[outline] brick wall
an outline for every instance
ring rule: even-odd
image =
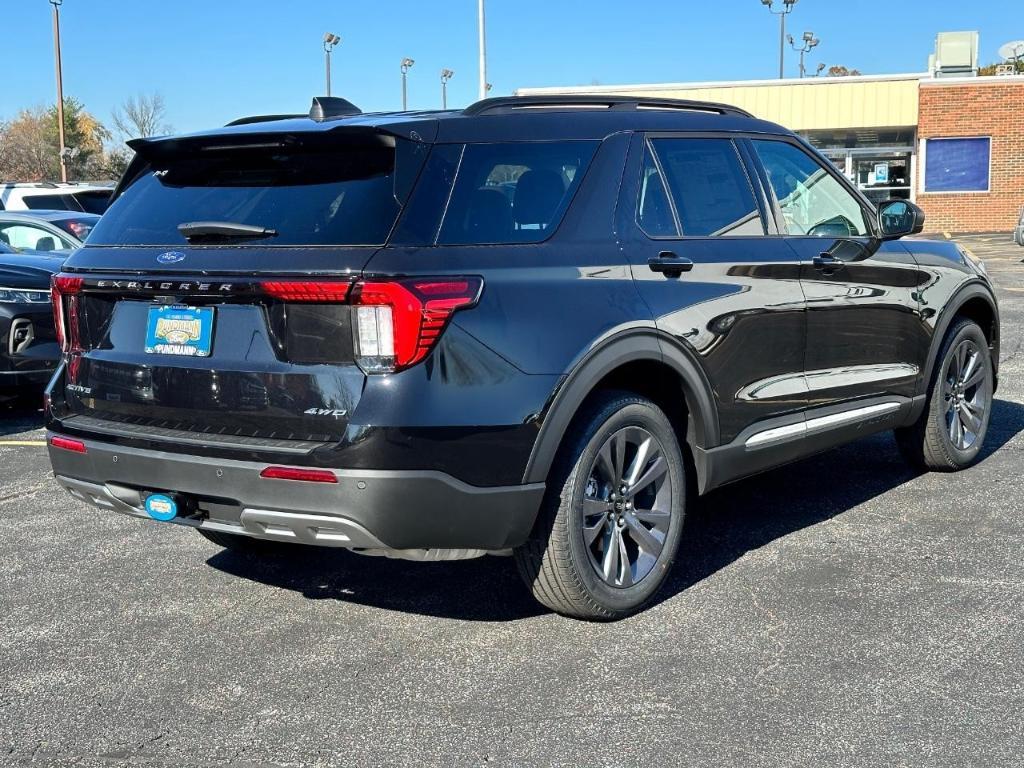
[[[926,229],[931,232],[982,232],[1009,231],[1014,227],[1020,206],[1024,205],[1024,78],[979,78],[971,82],[943,83],[939,80],[921,83],[918,131],[918,140],[937,137],[991,136],[991,179],[989,192],[948,194],[923,192],[924,164],[919,162],[916,200],[926,213]]]

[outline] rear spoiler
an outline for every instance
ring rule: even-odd
[[[395,146],[395,142],[399,139],[425,144],[433,143],[438,133],[438,121],[434,119],[397,121],[386,125],[338,125],[322,130],[288,130],[282,126],[276,131],[266,130],[267,126],[258,124],[242,125],[209,133],[167,137],[137,138],[126,143],[136,154],[111,194],[111,204],[137,178],[150,163],[183,154],[263,147],[298,148],[330,148],[342,143],[355,144],[367,147]]]

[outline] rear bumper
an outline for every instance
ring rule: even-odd
[[[76,498],[101,508],[148,519],[141,492],[158,491],[182,494],[197,503],[196,515],[174,519],[176,523],[217,531],[324,546],[377,549],[465,549],[500,550],[517,546],[528,538],[543,494],[544,484],[496,487],[473,487],[443,473],[431,471],[333,470],[338,478],[337,484],[267,479],[259,477],[266,463],[209,458],[133,448],[86,439],[86,454],[48,447],[56,481]]]

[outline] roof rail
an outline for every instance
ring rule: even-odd
[[[563,107],[590,107],[623,110],[654,109],[697,111],[752,118],[752,114],[738,107],[720,103],[681,99],[619,95],[609,95],[567,94],[565,95],[543,95],[496,97],[478,101],[462,110],[464,115],[479,115],[495,111],[522,108]]]
[[[269,115],[257,115],[238,118],[227,123],[225,127],[244,125],[263,122],[269,122],[288,119],[307,117],[307,114],[271,114]]]

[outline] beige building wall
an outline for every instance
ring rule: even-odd
[[[716,101],[740,107],[759,117],[782,125],[792,130],[876,128],[917,125],[921,74],[905,75],[844,77],[708,83],[532,88],[517,89],[516,95],[599,94],[632,95]]]

